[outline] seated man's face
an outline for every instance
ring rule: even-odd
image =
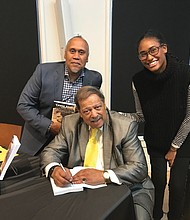
[[[80,108],[79,112],[85,123],[89,125],[90,127],[94,128],[98,128],[102,127],[106,119],[106,106],[104,102],[95,94],[92,94],[86,99],[79,102]]]

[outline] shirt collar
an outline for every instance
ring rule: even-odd
[[[68,78],[69,80],[69,75],[67,66],[65,64],[65,72],[64,76]],[[79,76],[76,80],[84,76],[85,74],[84,73],[84,69],[81,70],[83,71],[81,71]]]

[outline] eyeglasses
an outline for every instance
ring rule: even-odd
[[[148,55],[149,54],[153,56],[157,55],[159,53],[159,49],[163,46],[164,46],[162,43],[161,45],[157,47],[155,46],[150,47],[148,50],[149,51],[143,51],[138,54],[138,57],[141,61],[147,59]]]

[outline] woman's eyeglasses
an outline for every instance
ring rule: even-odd
[[[147,59],[148,55],[149,54],[153,56],[157,55],[159,53],[159,49],[164,45],[162,43],[161,45],[157,47],[155,46],[153,46],[148,49],[148,51],[143,51],[138,54],[138,57],[141,61]]]

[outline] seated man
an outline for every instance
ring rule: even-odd
[[[133,195],[137,219],[146,220],[152,219],[152,213],[154,197],[154,188],[147,174],[147,164],[143,150],[137,135],[137,123],[133,120],[118,113],[107,109],[105,103],[105,99],[102,93],[94,87],[90,86],[85,86],[78,90],[75,98],[75,102],[78,109],[79,113],[66,116],[63,118],[62,125],[60,132],[50,144],[42,151],[41,156],[42,169],[45,173],[47,177],[52,177],[57,186],[63,186],[69,183],[83,183],[84,181],[88,184],[94,185],[104,183],[126,184],[131,190]],[[68,169],[76,166],[84,166],[88,169],[83,169],[73,176]],[[89,135],[91,141],[93,133],[96,133],[92,145],[89,145]],[[64,171],[60,165],[60,162],[66,167]]]

